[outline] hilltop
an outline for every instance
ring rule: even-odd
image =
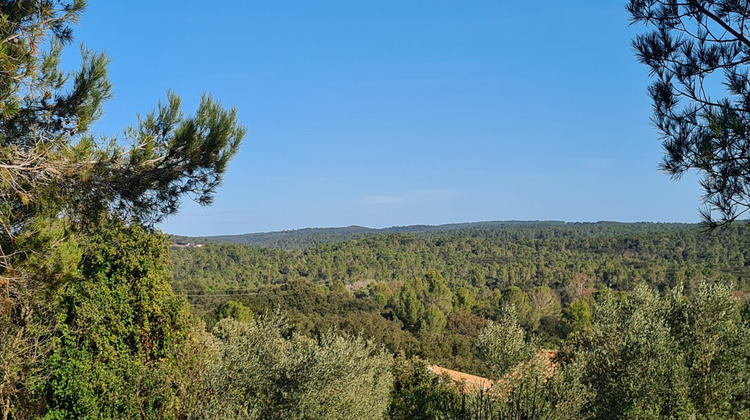
[[[393,234],[408,234],[424,236],[458,236],[485,237],[489,234],[496,235],[500,232],[512,232],[515,237],[507,239],[516,240],[525,237],[531,238],[542,235],[587,237],[593,235],[609,234],[618,235],[632,232],[657,231],[680,229],[698,229],[698,225],[683,223],[663,223],[645,222],[629,223],[605,221],[601,222],[570,222],[550,220],[548,221],[486,221],[432,225],[413,225],[382,228],[372,228],[354,225],[345,227],[311,228],[240,234],[190,237],[178,235],[170,235],[173,241],[183,243],[194,242],[225,243],[250,245],[258,247],[276,249],[303,249],[328,244],[332,244],[371,236]]]

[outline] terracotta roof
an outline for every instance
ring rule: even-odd
[[[463,385],[463,393],[486,392],[499,382],[502,385],[501,388],[505,388],[509,386],[512,379],[519,377],[523,369],[527,369],[530,362],[522,363],[510,372],[508,376],[498,381],[494,381],[487,378],[445,368],[435,365],[428,366],[428,370],[440,376],[446,375],[458,385]],[[536,356],[536,360],[542,363],[544,367],[544,374],[547,379],[553,376],[557,367],[553,360],[556,352],[552,350],[541,350]]]
[[[555,362],[554,358],[557,352],[553,350],[542,350],[536,355],[542,362],[545,366],[545,375],[547,379],[553,376],[559,365]]]
[[[494,382],[490,379],[453,370],[432,365],[427,368],[431,372],[441,376],[447,376],[457,384],[462,384],[464,393],[483,392],[491,388]]]

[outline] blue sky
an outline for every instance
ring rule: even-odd
[[[250,129],[240,153],[231,165],[213,206],[205,209],[190,202],[160,227],[171,234],[202,235],[352,225],[375,227],[493,220],[640,221],[697,221],[701,194],[694,175],[675,183],[656,169],[662,153],[657,134],[650,123],[651,105],[646,93],[647,69],[636,62],[629,45],[632,35],[643,28],[629,26],[623,2],[605,1],[521,1],[282,1],[240,1],[204,2],[178,1],[91,2],[75,34],[77,42],[110,55],[114,98],[105,105],[105,114],[94,130],[114,136],[161,100],[169,88],[183,97],[186,112],[194,110],[202,93],[209,92],[227,106],[237,106],[241,121]],[[65,59],[74,64],[78,51],[72,47]]]

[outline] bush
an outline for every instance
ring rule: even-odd
[[[329,419],[381,419],[387,407],[392,380],[390,369],[393,359],[388,353],[358,337],[343,336],[331,331],[316,339],[292,333],[282,318],[274,315],[251,323],[241,323],[229,318],[221,321],[214,327],[214,334],[222,341],[223,353],[210,372],[209,381],[218,398],[211,409],[211,417],[264,419],[271,418],[298,419],[322,418]]]

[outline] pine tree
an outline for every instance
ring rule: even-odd
[[[704,220],[710,227],[729,223],[750,211],[750,112],[747,107],[750,102],[750,37],[750,6],[748,2],[732,0],[629,0],[626,6],[634,23],[642,23],[651,28],[649,32],[637,36],[632,42],[639,61],[648,66],[651,74],[655,79],[648,90],[654,105],[653,121],[661,134],[665,155],[660,167],[674,178],[678,178],[688,170],[695,169],[700,172],[706,207],[702,212]]]
[[[76,22],[86,3],[80,0],[64,3],[48,0],[0,2],[0,76],[0,228],[0,276],[11,278],[23,277],[21,262],[27,254],[16,239],[33,233],[35,221],[40,218],[62,218],[73,227],[84,226],[106,211],[127,222],[151,226],[177,211],[181,198],[186,195],[203,204],[210,204],[230,160],[235,155],[246,130],[238,122],[236,110],[225,110],[209,96],[204,96],[194,116],[185,116],[181,110],[179,96],[169,93],[166,101],[128,130],[123,138],[98,137],[90,131],[91,125],[102,113],[102,103],[111,96],[107,72],[107,56],[84,49],[80,69],[69,74],[58,68],[63,47],[72,40],[71,24]]]
[[[182,312],[173,303],[163,267],[168,258],[164,241],[152,237],[155,224],[177,211],[185,195],[204,205],[210,204],[232,157],[236,154],[246,131],[238,122],[237,111],[226,109],[206,94],[194,115],[186,116],[180,109],[180,98],[173,93],[120,137],[106,137],[92,132],[92,125],[102,114],[102,104],[112,95],[107,73],[108,57],[83,48],[79,70],[64,72],[60,65],[62,50],[73,41],[73,29],[86,5],[85,0],[0,0],[0,343],[0,418],[41,416],[45,407],[58,409],[61,416],[77,416],[86,401],[95,402],[96,386],[106,386],[102,373],[131,359],[131,366],[148,366],[157,353],[166,358],[175,348],[164,345],[167,335],[188,330],[174,318],[159,320]],[[157,269],[131,267],[110,271],[101,261],[115,243],[90,241],[103,235],[141,248],[118,251],[154,256]],[[130,313],[122,318],[124,334],[113,338],[85,336],[103,325],[101,320],[118,314],[97,313],[88,293],[96,291],[113,308]],[[81,363],[99,367],[92,375],[103,382],[79,383],[78,389],[60,387],[37,394],[40,384],[53,377],[69,385],[73,355],[82,356]],[[142,412],[160,413],[165,404],[152,401],[151,409]],[[117,407],[98,404],[103,416]],[[110,346],[117,347],[115,353],[102,353]],[[67,301],[83,304],[66,309]],[[136,286],[154,280],[150,286]],[[107,231],[116,226],[117,234]],[[153,324],[163,322],[164,329]]]

